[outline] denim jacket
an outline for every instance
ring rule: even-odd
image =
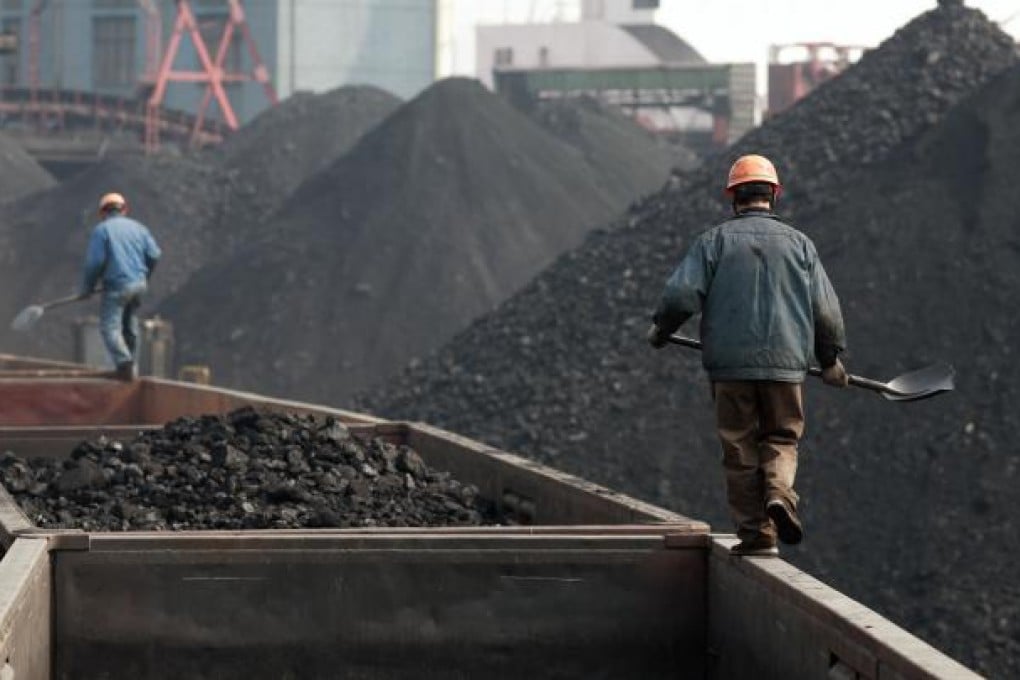
[[[692,245],[667,283],[653,320],[663,334],[671,333],[692,316],[701,312],[701,337],[704,345],[703,364],[713,381],[761,380],[787,382],[802,382],[813,353],[823,367],[831,365],[847,345],[840,305],[811,240],[767,211],[753,210],[741,214],[703,233]]]
[[[94,229],[90,237],[87,249],[80,293],[91,293],[101,278],[104,290],[111,291],[119,290],[138,283],[147,281],[161,256],[161,251],[148,229],[139,222],[124,216],[112,216],[99,223]]]

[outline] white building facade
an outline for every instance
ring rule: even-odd
[[[691,45],[662,25],[655,23],[660,10],[658,0],[582,0],[577,21],[560,21],[479,26],[476,31],[476,76],[516,105],[526,109],[539,100],[592,95],[629,113],[644,126],[661,133],[681,135],[691,148],[710,150],[730,144],[756,124],[755,72],[753,64],[710,64]]]
[[[494,83],[493,70],[500,69],[651,67],[664,64],[704,64],[704,59],[684,41],[667,29],[655,24],[659,6],[658,0],[582,0],[579,22],[565,22],[488,25],[479,26],[476,33],[476,76],[491,88]]]

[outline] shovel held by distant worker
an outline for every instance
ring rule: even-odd
[[[44,315],[47,310],[88,299],[78,294],[74,294],[69,296],[41,304],[28,306],[18,313],[10,325],[13,330],[22,332],[30,330]]]
[[[850,385],[878,392],[889,401],[916,401],[932,397],[954,389],[954,369],[944,363],[927,367],[901,375],[885,383],[852,374],[848,376]],[[674,344],[698,350],[702,350],[702,343],[695,339],[673,334],[668,337],[668,342]],[[808,373],[819,378],[823,371],[817,367],[810,367]]]

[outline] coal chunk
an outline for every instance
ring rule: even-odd
[[[107,479],[103,472],[103,468],[97,463],[85,457],[77,461],[74,466],[64,471],[56,481],[56,490],[63,494],[67,494],[88,489],[101,489],[107,485]]]
[[[237,448],[225,442],[221,442],[214,447],[212,453],[212,462],[214,465],[232,470],[242,470],[248,465],[249,457],[243,452]]]

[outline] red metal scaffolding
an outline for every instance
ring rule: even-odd
[[[246,20],[244,9],[240,0],[226,0],[228,12],[215,54],[211,55],[189,0],[175,0],[177,9],[174,27],[156,74],[154,89],[148,101],[145,140],[147,153],[159,148],[160,113],[168,85],[173,82],[205,83],[206,87],[196,115],[195,130],[196,135],[202,128],[206,114],[213,99],[217,102],[226,125],[232,130],[238,128],[239,122],[223,83],[254,81],[262,85],[270,104],[277,104],[277,97]],[[253,65],[250,73],[225,70],[225,60],[233,40],[239,31]],[[197,70],[175,70],[175,65],[184,35],[190,36],[201,67]]]
[[[136,0],[144,14],[146,43],[144,71],[141,78],[142,92],[146,93],[144,139],[146,151],[151,152],[159,148],[161,130],[179,127],[179,121],[169,122],[164,118],[163,105],[169,83],[205,84],[203,96],[194,117],[191,140],[195,144],[210,137],[206,119],[212,100],[216,101],[226,126],[233,131],[240,123],[223,84],[254,81],[261,84],[270,104],[277,104],[278,98],[249,27],[241,0],[223,0],[227,13],[219,34],[215,52],[210,49],[190,0],[175,0],[176,10],[173,29],[164,51],[163,46],[163,23],[159,0]],[[28,21],[28,105],[25,111],[25,120],[31,118],[37,126],[62,119],[62,106],[68,98],[55,89],[43,102],[40,68],[42,34],[41,25],[43,12],[55,5],[48,0],[31,0]],[[231,46],[238,37],[243,42],[251,63],[251,71],[227,70],[226,65]],[[185,36],[190,37],[199,62],[197,70],[181,70],[174,68]]]
[[[143,83],[150,84],[155,82],[160,64],[160,60],[162,52],[162,17],[157,5],[157,0],[137,0],[139,6],[145,13],[145,34],[146,38],[145,67],[142,79]]]

